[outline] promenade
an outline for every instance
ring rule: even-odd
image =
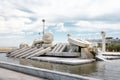
[[[0,68],[0,80],[46,80],[48,79],[44,79],[42,78],[36,77],[22,73],[10,70],[2,68]]]

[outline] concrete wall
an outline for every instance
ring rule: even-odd
[[[99,79],[95,79],[81,76],[72,74],[59,72],[45,69],[38,68],[27,66],[20,65],[11,63],[4,62],[0,62],[0,67],[1,67],[13,70],[28,74],[39,77],[44,78],[46,78],[50,80],[97,80]]]

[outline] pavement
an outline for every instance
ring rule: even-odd
[[[10,70],[2,68],[0,68],[0,80],[48,80],[46,79],[45,79],[33,76],[22,73]]]

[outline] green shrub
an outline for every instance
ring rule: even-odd
[[[111,51],[120,52],[120,46],[110,45],[112,46],[107,46],[106,49],[107,51]]]

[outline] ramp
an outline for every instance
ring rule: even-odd
[[[21,49],[17,49],[13,51],[14,50],[7,52],[7,55],[8,57],[13,54],[19,51],[20,50],[24,49],[23,48]]]
[[[28,50],[23,52],[23,53],[16,55],[15,58],[19,57],[23,55],[27,54],[32,51],[36,49],[37,48],[32,48]]]
[[[56,45],[50,53],[49,53],[45,55],[54,56],[58,56],[56,55],[61,56],[67,46],[67,44],[65,43],[60,43]]]
[[[47,48],[42,50],[38,52],[27,57],[25,58],[28,59],[29,58],[38,56],[43,55],[46,53],[47,53],[52,49],[49,47]]]
[[[60,43],[58,47],[55,51],[55,52],[59,52],[60,48],[61,50],[62,44]]]
[[[59,52],[63,52],[65,49],[67,45],[68,44],[63,43],[61,49],[60,48]]]
[[[20,50],[17,52],[9,56],[12,57],[13,57],[21,53],[30,49],[32,48],[25,48],[21,50]]]
[[[56,45],[51,52],[51,53],[58,52],[63,52],[67,45],[66,43],[60,43]]]
[[[59,46],[61,44],[56,44],[56,45],[51,52],[55,52]]]
[[[20,51],[24,50],[26,48],[21,48],[23,49],[18,49],[11,52],[10,53],[8,56],[14,55],[15,54],[19,52]]]
[[[36,53],[42,50],[43,48],[42,46],[40,49],[36,49],[20,57],[21,58],[23,58],[24,56],[24,58],[31,55]]]

